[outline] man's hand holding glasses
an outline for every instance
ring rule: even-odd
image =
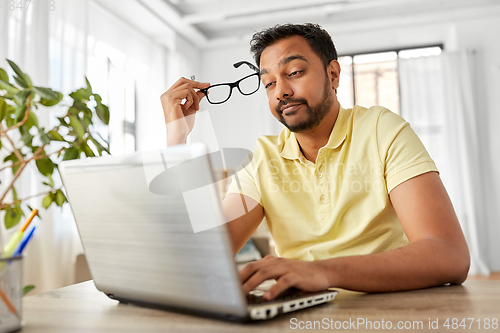
[[[161,101],[167,127],[167,146],[169,146],[186,143],[187,136],[194,127],[194,115],[199,109],[200,100],[206,95],[198,89],[208,88],[211,84],[207,83],[202,83],[185,78],[181,78],[171,86],[161,97]]]
[[[192,130],[194,126],[194,115],[199,109],[199,102],[206,96],[209,103],[214,104],[221,104],[227,101],[231,96],[233,88],[237,88],[241,94],[247,96],[256,92],[260,86],[260,78],[258,68],[246,61],[242,61],[232,65],[238,69],[243,63],[255,72],[231,83],[223,83],[212,85],[185,78],[181,78],[164,93],[161,97],[161,101],[167,127],[167,146],[169,146],[186,143],[187,136]]]

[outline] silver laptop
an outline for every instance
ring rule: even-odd
[[[110,156],[62,162],[59,167],[61,175],[76,222],[89,266],[96,287],[110,297],[122,302],[219,317],[231,320],[261,320],[330,301],[336,296],[337,292],[332,290],[314,293],[306,293],[295,290],[287,290],[279,300],[266,302],[262,299],[263,289],[271,285],[272,281],[265,282],[249,295],[243,293],[241,281],[236,267],[221,205],[215,177],[211,167],[210,155],[203,144],[174,146],[160,151],[119,156]]]

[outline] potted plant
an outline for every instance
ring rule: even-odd
[[[7,60],[14,73],[12,82],[4,69],[0,68],[0,156],[6,156],[0,163],[0,212],[4,212],[4,222],[7,229],[16,226],[24,215],[24,208],[32,209],[24,201],[33,197],[40,197],[42,207],[47,208],[52,204],[62,206],[67,200],[62,188],[55,185],[53,176],[60,161],[94,156],[109,152],[109,145],[96,131],[93,125],[97,117],[103,124],[108,125],[110,116],[108,107],[103,103],[100,95],[93,92],[89,82],[86,78],[86,87],[76,90],[63,100],[63,94],[48,88],[35,86],[28,75],[21,70],[14,62]],[[41,180],[47,190],[20,199],[16,190],[16,182],[31,162],[42,176]],[[61,111],[56,127],[46,128],[39,125],[37,113],[46,111],[56,106]],[[5,177],[6,169],[10,169],[13,177]],[[64,107],[60,107],[66,100],[70,101]]]

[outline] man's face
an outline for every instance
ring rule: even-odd
[[[299,36],[295,36],[278,41],[264,50],[260,58],[261,77],[268,96],[270,109],[274,116],[291,131],[297,133],[310,131],[320,124],[323,119],[338,103],[334,92],[338,85],[340,70],[338,62],[333,61],[325,68],[323,63],[304,38]]]

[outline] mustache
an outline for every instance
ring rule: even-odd
[[[282,99],[278,104],[275,109],[278,113],[281,113],[283,108],[287,105],[290,104],[304,104],[308,105],[307,101],[304,99]]]

